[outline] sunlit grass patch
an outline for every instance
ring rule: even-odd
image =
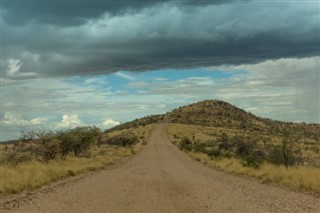
[[[298,166],[286,168],[285,166],[277,166],[270,164],[266,163],[262,164],[259,169],[248,167],[244,167],[239,159],[233,158],[212,159],[207,155],[203,153],[193,152],[187,153],[193,158],[213,168],[217,168],[224,171],[231,172],[237,174],[246,175],[258,178],[262,180],[262,182],[272,182],[287,186],[294,188],[299,188],[308,190],[320,193],[320,170],[317,168],[305,166]]]
[[[59,159],[54,160],[47,163],[43,163],[35,160],[28,162],[22,163],[15,166],[9,165],[0,165],[1,181],[0,188],[0,192],[5,194],[10,193],[16,193],[25,190],[31,190],[36,188],[40,186],[69,176],[73,176],[77,174],[90,171],[94,171],[100,169],[117,161],[122,158],[131,154],[130,150],[127,148],[118,148],[109,147],[105,148],[106,154],[100,156],[99,154],[92,158],[78,157],[69,157],[65,160]]]
[[[204,127],[197,125],[175,124],[170,124],[167,129],[169,139],[196,160],[208,165],[209,166],[221,170],[238,174],[259,178],[265,183],[272,182],[298,189],[304,189],[318,193],[320,193],[320,179],[319,156],[317,153],[320,144],[316,142],[308,142],[307,145],[311,144],[313,149],[307,148],[305,141],[310,141],[307,136],[299,140],[294,141],[295,149],[285,151],[292,151],[292,155],[297,154],[298,158],[294,159],[295,161],[286,168],[282,158],[285,153],[282,149],[284,144],[281,142],[284,140],[282,136],[256,132],[245,131],[216,127]],[[223,134],[229,136],[223,144]],[[278,152],[272,152],[276,146]]]
[[[46,163],[42,162],[35,158],[29,161],[21,162],[17,164],[2,162],[0,165],[0,193],[7,194],[18,193],[25,190],[33,190],[45,184],[59,180],[66,177],[73,176],[82,173],[99,170],[109,165],[113,164],[126,157],[137,153],[141,150],[148,139],[153,126],[148,126],[144,128],[140,127],[135,129],[125,130],[120,132],[116,131],[111,134],[123,134],[128,131],[130,131],[137,135],[139,142],[132,146],[113,146],[106,144],[99,145],[101,146],[92,146],[85,156],[77,157],[73,155],[68,155],[65,160],[59,157]],[[5,146],[0,146],[0,152],[1,158],[5,151],[9,151],[14,147],[10,145],[8,150],[3,147]]]
[[[316,192],[316,193],[320,193],[320,170],[316,168],[312,167],[304,166],[291,167],[287,168],[284,166],[277,166],[265,163],[258,169],[248,167],[244,167],[239,159],[231,158],[216,159],[212,159],[207,155],[203,153],[195,152],[189,152],[188,154],[193,158],[211,167],[216,168],[220,170],[230,172],[236,174],[246,175],[257,178],[261,179],[264,183],[271,182],[278,183],[282,185],[287,186],[294,188],[298,188]]]

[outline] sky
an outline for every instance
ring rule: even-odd
[[[40,129],[50,129],[55,130],[92,125],[105,129],[147,115],[164,113],[180,106],[207,99],[217,99],[225,101],[259,116],[278,120],[311,123],[320,123],[320,97],[319,93],[320,69],[320,1],[250,0],[119,0],[115,1],[95,0],[0,0],[1,45],[1,75],[0,79],[1,105],[0,119],[1,129],[1,141],[9,140],[18,138],[21,131],[28,131]]]

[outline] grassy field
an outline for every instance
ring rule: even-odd
[[[193,142],[193,148],[197,143],[197,147],[205,147],[199,150],[192,148],[188,149],[184,149],[191,157],[211,167],[221,170],[237,174],[246,175],[258,178],[263,182],[272,182],[298,189],[303,189],[315,192],[320,194],[320,175],[319,160],[320,156],[318,152],[320,146],[319,142],[309,138],[303,138],[297,141],[295,145],[301,152],[300,154],[302,161],[287,168],[283,165],[275,165],[265,160],[260,162],[258,167],[246,166],[243,159],[230,151],[228,155],[224,155],[222,150],[220,154],[219,146],[221,138],[220,136],[224,133],[231,138],[237,135],[242,135],[251,136],[257,138],[256,142],[256,146],[261,150],[267,154],[268,150],[268,147],[275,146],[281,143],[282,137],[279,135],[270,135],[254,132],[246,132],[244,133],[239,130],[211,127],[205,127],[193,125],[177,124],[168,125],[168,134],[171,141],[182,149],[181,145],[181,141],[186,138]],[[211,149],[219,151],[217,156],[213,157],[209,155]],[[204,144],[204,146],[199,146],[199,144]]]
[[[0,153],[2,160],[0,166],[0,194],[7,194],[18,193],[25,190],[33,190],[45,184],[70,176],[74,176],[78,174],[90,171],[96,171],[114,163],[127,156],[132,155],[140,151],[143,146],[146,142],[151,132],[152,127],[151,125],[146,127],[140,127],[132,129],[111,132],[102,136],[106,138],[118,135],[126,134],[129,132],[134,134],[138,137],[139,142],[132,146],[123,147],[121,146],[110,145],[102,143],[100,147],[92,146],[85,157],[77,157],[71,154],[69,154],[65,160],[59,157],[46,163],[42,162],[38,159],[34,157],[27,158],[28,160],[13,164],[9,162],[5,161],[6,152],[11,152],[15,145],[0,145]]]

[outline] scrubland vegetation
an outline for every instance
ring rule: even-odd
[[[72,176],[85,172],[98,170],[103,168],[118,161],[124,157],[137,153],[146,142],[152,128],[152,126],[146,126],[117,131],[113,131],[106,133],[95,127],[80,127],[64,131],[55,132],[49,131],[39,131],[22,133],[20,140],[14,143],[0,145],[0,170],[1,176],[0,189],[0,193],[4,194],[17,193],[21,191],[34,189],[44,184],[61,179],[65,177]]]
[[[171,141],[196,159],[209,165],[223,170],[257,177],[266,182],[275,182],[296,188],[304,188],[315,192],[320,193],[320,139],[319,135],[320,129],[320,124],[313,124],[286,122],[263,118],[254,115],[223,101],[217,100],[206,100],[177,108],[167,113],[159,115],[147,116],[115,127],[116,130],[148,125],[152,123],[164,123],[169,124],[168,133]]]
[[[316,124],[295,123],[278,121],[258,117],[223,101],[208,100],[177,108],[165,114],[148,116],[119,125],[105,132],[95,127],[80,127],[65,131],[56,132],[42,131],[23,133],[20,140],[12,144],[0,145],[0,166],[1,178],[0,193],[15,193],[27,189],[33,189],[49,182],[86,171],[96,170],[113,163],[126,156],[136,153],[146,142],[153,124],[160,123],[169,124],[168,133],[170,140],[194,158],[210,166],[234,173],[248,175],[259,178],[264,182],[275,182],[296,188],[305,189],[320,193],[320,141],[319,137],[320,125]]]
[[[233,129],[217,127],[206,127],[197,125],[171,124],[168,128],[168,134],[171,141],[185,151],[192,157],[210,166],[226,171],[256,177],[260,179],[264,182],[274,182],[295,188],[306,189],[320,194],[320,143],[317,139],[317,135],[310,134],[303,137],[289,130],[278,133],[273,135],[267,132],[255,131],[242,131],[237,129]]]

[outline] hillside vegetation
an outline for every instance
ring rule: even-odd
[[[124,123],[113,128],[109,131],[129,128],[157,123],[178,123],[182,124],[218,127],[248,131],[256,131],[274,135],[283,135],[284,132],[288,132],[304,137],[311,138],[315,140],[319,140],[320,124],[314,124],[298,123],[278,121],[265,118],[261,118],[234,106],[226,102],[218,100],[207,100],[180,107],[165,114],[157,115],[152,115],[137,119],[130,122]]]
[[[168,134],[171,141],[192,157],[204,163],[217,168],[231,172],[253,176],[261,179],[266,182],[275,182],[296,188],[301,188],[314,191],[320,193],[320,143],[319,138],[320,128],[320,124],[309,124],[277,121],[256,116],[223,101],[212,100],[208,100],[181,107],[162,115],[149,116],[119,125],[114,129],[123,129],[131,127],[142,126],[153,123],[164,123],[168,124]]]
[[[256,132],[246,132],[239,130],[217,127],[203,127],[198,125],[170,124],[168,127],[168,134],[170,141],[176,145],[182,150],[188,153],[191,157],[212,167],[233,173],[247,175],[259,178],[264,182],[274,182],[295,188],[305,189],[320,193],[320,157],[319,152],[320,146],[318,142],[305,138],[301,140],[295,137],[290,137],[265,134],[260,134]]]

